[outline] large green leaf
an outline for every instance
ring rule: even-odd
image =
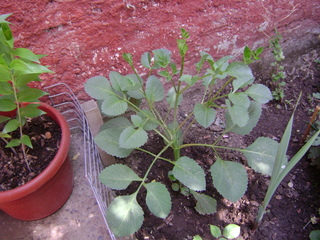
[[[256,139],[254,143],[249,146],[245,149],[241,150],[242,153],[246,156],[249,166],[255,170],[256,171],[266,175],[271,176],[277,152],[279,145],[279,143],[269,138],[263,137],[258,137],[260,138]]]
[[[12,85],[8,82],[1,82],[0,80],[0,95],[8,95],[13,94],[13,92]]]
[[[118,129],[113,128],[109,128],[99,132],[97,136],[94,139],[96,144],[103,150],[109,154],[113,156],[115,156],[121,158],[127,157],[132,151],[132,149],[121,148],[119,145],[119,138],[122,131]]]
[[[132,169],[125,165],[121,164],[114,164],[112,165],[107,167],[100,173],[99,178],[102,183],[108,187],[118,190],[126,189],[131,183],[133,181],[142,181],[142,180]]]
[[[30,62],[26,62],[22,60],[18,59],[14,59],[10,64],[10,68],[15,70],[18,74],[26,74],[47,73],[51,73],[53,72],[46,67],[39,64]]]
[[[122,116],[118,116],[120,117],[116,117],[109,120],[101,126],[100,131],[110,128],[118,129],[121,131],[119,131],[120,133],[126,128],[133,125],[132,124],[127,118],[126,118]],[[119,135],[120,137],[120,134]]]
[[[20,108],[20,115],[24,117],[28,117],[31,118],[39,116],[43,114],[45,114],[46,113],[38,108],[39,104],[28,104],[27,106]]]
[[[268,102],[273,99],[272,94],[269,89],[269,88],[261,84],[254,84],[244,92],[256,101],[263,104]]]
[[[147,132],[140,127],[140,128],[135,129],[134,127],[130,126],[129,125],[121,134],[119,140],[120,147],[125,148],[131,149],[133,148],[137,148],[141,146],[147,142],[148,138]]]
[[[47,95],[47,93],[39,89],[35,88],[29,88],[22,91],[21,90],[18,94],[17,93],[19,102],[29,102],[36,101],[41,97]]]
[[[136,194],[125,196],[120,196],[115,198],[108,207],[106,214],[106,218],[109,226],[112,232],[118,237],[127,236],[132,234],[138,230],[142,225],[144,217],[143,211],[141,207],[138,203],[136,199]]]
[[[161,82],[156,76],[152,75],[147,79],[146,88],[146,95],[148,99],[152,102],[155,102],[163,100],[164,96],[164,90],[163,86]]]
[[[92,98],[99,99],[103,100],[104,99],[113,92],[109,81],[107,78],[100,76],[90,78],[84,85],[84,88],[87,94],[91,96]]]
[[[241,92],[237,93],[229,93],[228,96],[229,100],[235,105],[239,105],[243,107],[244,108],[248,108],[250,105],[250,101],[248,97],[245,93]]]
[[[240,226],[235,224],[229,224],[224,228],[223,232],[223,236],[227,238],[228,239],[232,239],[237,238],[240,234]]]
[[[171,199],[170,194],[167,189],[162,183],[156,182],[152,182],[144,185],[146,187],[147,191],[146,202],[148,207],[153,214],[158,217],[162,218],[166,218],[170,212],[171,208]]]
[[[118,96],[111,95],[107,95],[101,106],[101,111],[106,114],[110,116],[117,116],[122,114],[126,111],[128,107],[128,103],[124,100],[117,97]]]
[[[0,99],[0,111],[11,111],[15,109],[16,109],[16,105],[14,101],[10,99]]]
[[[32,81],[42,81],[39,78],[40,73],[35,73],[31,74],[27,74],[19,75],[16,80],[16,86],[18,87],[23,86],[28,83]]]
[[[201,194],[194,191],[191,191],[192,194],[197,201],[195,209],[196,209],[198,213],[203,214],[212,214],[216,212],[217,208],[217,201],[213,198],[205,194]]]
[[[231,105],[230,101],[227,98],[226,103],[227,107],[229,116],[231,117],[232,122],[240,127],[244,127],[248,124],[249,120],[249,114],[248,109],[246,106],[238,105]]]
[[[226,161],[219,159],[210,167],[213,184],[222,196],[233,202],[238,201],[244,194],[247,189],[248,180],[247,173],[243,165],[236,162]]]
[[[259,103],[252,101],[249,108],[248,107],[249,119],[247,123],[244,127],[240,127],[235,123],[233,122],[229,113],[230,112],[226,112],[225,116],[226,120],[226,131],[229,132],[231,132],[230,131],[238,134],[243,135],[249,134],[252,130],[257,124],[261,115],[262,109],[261,110],[261,106]]]
[[[172,171],[172,173],[176,179],[177,179],[186,186],[192,190],[197,191],[201,191],[205,190],[206,186],[205,185],[205,175],[204,171],[197,163],[197,162],[190,158],[184,156],[184,157],[179,158],[175,163],[175,165]]]
[[[199,124],[203,126],[205,128],[209,127],[214,121],[216,117],[216,110],[210,107],[205,105],[206,104],[197,103],[194,108],[194,112],[195,118]]]

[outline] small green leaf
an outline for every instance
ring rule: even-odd
[[[246,95],[247,94],[256,101],[263,104],[268,102],[272,100],[273,99],[272,94],[269,89],[265,86],[261,84],[255,84],[245,91]]]
[[[9,14],[4,14],[0,15],[0,24],[5,23],[6,24],[10,24],[10,22],[6,21],[6,17],[7,18],[11,15],[13,14],[11,13]]]
[[[143,121],[141,117],[137,115],[131,115],[131,120],[134,126],[137,127],[142,127],[142,125]]]
[[[233,202],[238,201],[244,194],[247,188],[248,180],[247,173],[245,169],[242,164],[235,162],[228,161],[224,161],[219,158],[210,168],[213,184],[222,196]]]
[[[15,110],[17,106],[16,105],[14,101],[10,99],[0,99],[0,111],[4,111],[3,112]]]
[[[2,132],[5,133],[9,133],[15,131],[20,125],[18,120],[17,119],[13,119],[9,121],[8,121],[4,127]]]
[[[193,237],[193,240],[202,240],[202,238],[198,235],[197,235]]]
[[[235,224],[229,224],[224,228],[223,232],[223,236],[227,238],[227,239],[231,239],[236,238],[240,235],[240,226],[239,226]]]
[[[149,52],[145,52],[141,57],[141,64],[145,67],[151,69],[150,62],[151,64],[151,54]]]
[[[249,166],[255,170],[256,171],[266,175],[271,176],[273,169],[275,159],[279,145],[279,143],[269,138],[263,137],[258,137],[260,138],[256,139],[254,143],[249,146],[245,149],[240,151],[246,156]]]
[[[179,78],[179,81],[181,81],[186,83],[190,86],[192,86],[197,82],[198,78],[196,77],[194,77],[190,75],[183,75]]]
[[[111,93],[113,93],[109,80],[107,78],[100,76],[90,78],[84,85],[84,88],[87,94],[96,99],[104,99]]]
[[[22,143],[29,147],[29,148],[33,148],[30,137],[27,135],[22,135],[20,138],[21,143]]]
[[[125,61],[128,62],[128,63],[131,67],[133,63],[132,54],[128,53],[123,53],[122,56]]]
[[[174,87],[171,87],[168,92],[167,94],[167,98],[166,99],[170,106],[170,108],[174,108],[175,106],[175,102],[176,100],[177,99],[177,104],[178,107],[182,101],[183,97],[181,93],[178,97],[178,100],[177,97],[177,95],[175,91]]]
[[[205,194],[201,194],[194,191],[191,191],[194,197],[197,201],[195,209],[197,210],[197,212],[204,215],[205,214],[212,214],[216,212],[217,210],[217,201],[213,198]]]
[[[166,49],[157,49],[152,51],[154,55],[154,64],[152,68],[155,69],[157,69],[161,67],[164,68],[166,68],[169,64],[171,60],[171,51],[170,51]]]
[[[171,208],[171,199],[170,194],[167,189],[162,183],[156,182],[152,182],[144,185],[146,187],[147,191],[146,202],[148,207],[153,214],[158,217],[162,218],[166,218],[170,212]]]
[[[194,108],[194,112],[195,118],[199,124],[203,126],[205,128],[209,127],[214,121],[216,117],[216,110],[212,108],[205,105],[206,104],[197,103]]]
[[[148,99],[152,102],[155,102],[163,100],[164,96],[164,90],[163,86],[161,82],[156,76],[152,75],[147,79],[146,88],[146,95]]]
[[[138,114],[142,119],[144,123],[142,127],[143,127],[144,130],[149,131],[147,130],[152,130],[158,127],[159,124],[158,123],[157,119],[155,119],[155,118],[150,110],[144,109],[146,110],[141,110]]]
[[[14,139],[10,141],[6,146],[7,147],[16,147],[20,145],[21,143],[22,142],[18,139]]]
[[[214,225],[210,225],[210,231],[213,237],[214,236],[216,238],[220,237],[221,236],[221,232],[220,228]]]
[[[205,190],[205,175],[204,171],[197,163],[197,162],[190,158],[186,157],[181,157],[174,163],[175,165],[172,172],[175,178],[177,179],[186,186],[191,189],[195,191],[201,191]]]
[[[109,128],[99,132],[98,134],[94,139],[96,144],[103,150],[109,154],[113,156],[115,156],[121,158],[127,157],[132,151],[132,149],[121,148],[119,145],[119,138],[122,131],[118,129],[114,128]]]
[[[0,123],[2,123],[12,118],[0,115]]]
[[[320,230],[314,230],[310,232],[309,236],[310,240],[319,240],[320,238]]]
[[[124,130],[121,134],[119,140],[119,144],[121,148],[129,148],[127,149],[137,148],[143,145],[147,142],[148,138],[147,132],[141,128],[142,127],[136,129],[130,126],[125,129]]]
[[[34,62],[40,63],[37,56],[30,50],[25,48],[16,48],[13,52],[14,55]]]
[[[109,226],[111,230],[117,237],[128,236],[132,234],[138,230],[142,225],[144,217],[143,211],[141,207],[138,203],[136,199],[136,194],[125,196],[119,196],[114,199],[108,207],[106,214],[106,218]]]
[[[12,138],[9,134],[5,133],[4,133],[0,131],[0,138]]]
[[[114,164],[112,165],[107,167],[100,173],[99,178],[102,183],[108,187],[118,190],[126,189],[133,181],[142,181],[142,180],[132,169],[125,165],[119,164]]]
[[[106,114],[110,116],[117,116],[122,114],[127,110],[128,106],[127,102],[125,100],[119,99],[117,96],[111,95],[108,96],[107,95],[101,106],[101,111]]]

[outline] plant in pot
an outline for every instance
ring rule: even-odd
[[[146,205],[155,216],[166,219],[171,209],[171,197],[166,185],[150,177],[150,173],[155,166],[157,161],[164,161],[172,164],[172,168],[167,174],[172,183],[170,187],[174,190],[187,194],[196,201],[195,209],[201,214],[215,214],[217,203],[212,194],[203,193],[206,189],[206,173],[200,164],[201,160],[195,160],[185,154],[184,149],[194,147],[206,147],[212,150],[213,165],[208,166],[213,185],[223,197],[233,202],[238,201],[246,192],[248,180],[247,172],[243,164],[232,159],[224,159],[223,151],[238,151],[244,154],[250,167],[257,171],[270,176],[278,143],[271,139],[262,137],[258,138],[254,143],[246,148],[236,148],[223,145],[222,139],[231,132],[243,135],[249,134],[258,122],[264,104],[272,99],[272,94],[266,86],[254,82],[254,77],[248,65],[240,61],[228,62],[233,56],[225,56],[218,60],[214,60],[212,56],[204,51],[200,53],[200,61],[196,63],[195,75],[185,74],[185,60],[188,47],[187,42],[189,35],[187,31],[182,28],[181,33],[182,37],[177,40],[178,48],[181,58],[180,67],[172,60],[170,51],[166,49],[158,49],[143,54],[141,58],[141,65],[147,69],[146,73],[140,74],[134,64],[132,55],[127,53],[122,55],[131,68],[133,73],[124,76],[117,72],[110,72],[109,79],[101,76],[90,78],[85,84],[85,89],[88,94],[101,102],[101,111],[110,118],[101,128],[99,134],[94,138],[97,145],[109,154],[121,158],[127,157],[135,150],[141,151],[150,155],[152,159],[143,161],[148,165],[146,172],[137,173],[128,166],[123,164],[114,164],[104,169],[99,176],[102,183],[113,189],[120,190],[125,189],[133,182],[138,182],[138,187],[133,193],[116,197],[109,206],[106,215],[109,226],[116,236],[125,236],[136,232],[142,225],[144,218],[144,211],[136,199],[142,188],[146,188]],[[214,124],[219,114],[224,114],[226,124],[220,134],[210,143],[192,143],[187,139],[188,133],[198,128],[207,128]],[[182,109],[184,94],[191,90],[201,88],[200,100],[192,105],[187,106],[187,111]],[[151,131],[162,138],[164,144],[160,151],[156,152],[143,146],[148,140]],[[262,49],[253,50],[246,48],[244,54],[244,58],[247,63],[259,58]],[[173,156],[167,157],[164,153],[171,149]],[[129,119],[121,114],[130,114]],[[167,91],[164,86],[170,85]],[[164,107],[166,111],[159,111]]]
[[[46,67],[41,65],[39,59],[43,56],[34,54],[31,50],[24,48],[15,48],[10,23],[6,20],[11,14],[0,15],[0,140],[3,147],[0,151],[0,209],[15,218],[23,220],[34,220],[43,218],[51,214],[60,208],[70,196],[73,186],[73,175],[71,163],[68,157],[68,152],[70,144],[70,132],[67,122],[59,111],[47,104],[39,101],[40,97],[47,95],[44,91],[29,86],[32,81],[40,81],[39,74],[52,72]],[[53,144],[59,144],[55,149],[47,144],[55,134],[59,139]],[[57,135],[54,130],[46,132],[42,125],[57,125]],[[37,157],[32,150],[36,145],[45,150]],[[40,129],[42,137],[31,135],[30,130]],[[40,121],[39,125],[33,127],[36,121]]]

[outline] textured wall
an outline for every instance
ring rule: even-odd
[[[49,55],[42,61],[56,73],[43,75],[44,81],[41,85],[50,85],[57,82],[65,82],[71,87],[80,99],[88,98],[83,92],[83,84],[89,77],[97,75],[109,76],[109,71],[116,70],[125,73],[128,68],[120,56],[124,52],[134,53],[138,62],[142,53],[157,48],[167,48],[175,52],[176,40],[182,27],[190,32],[190,47],[189,64],[198,61],[198,51],[204,50],[217,57],[227,54],[239,55],[246,44],[252,47],[267,46],[269,37],[273,34],[273,30],[276,26],[283,36],[288,52],[314,44],[320,33],[320,2],[316,0],[243,0],[194,0],[190,1],[182,0],[87,0],[1,0],[0,14],[14,13],[9,19],[13,24],[12,28],[16,38],[16,46],[30,48],[36,53],[41,53]]]

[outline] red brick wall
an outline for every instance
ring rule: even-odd
[[[198,51],[204,50],[217,57],[227,54],[240,55],[245,44],[251,47],[267,46],[269,37],[276,26],[284,37],[289,52],[316,43],[320,32],[320,0],[181,0],[50,0],[26,0],[22,1],[12,0],[1,0],[0,14],[13,13],[9,20],[13,23],[12,27],[16,40],[16,46],[30,48],[36,53],[48,54],[42,61],[47,65],[56,73],[43,75],[43,85],[50,85],[57,82],[65,82],[71,87],[80,99],[88,98],[83,92],[82,83],[92,76],[99,75],[109,76],[109,71],[117,70],[125,73],[128,68],[120,56],[124,52],[134,53],[138,62],[142,53],[157,48],[167,48],[175,52],[176,40],[182,27],[190,32],[190,52],[188,60],[190,64],[198,61]]]

